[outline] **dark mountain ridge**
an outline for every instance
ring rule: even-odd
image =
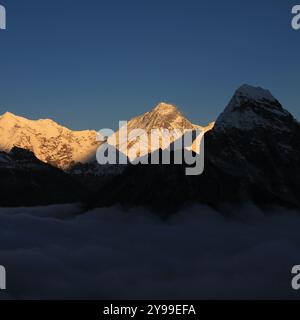
[[[186,176],[186,164],[178,165],[173,163],[166,165],[159,164],[153,165],[100,166],[94,163],[76,166],[67,173],[37,159],[33,153],[16,147],[9,152],[0,152],[0,206],[29,206],[59,203],[82,202],[91,207],[101,207],[119,205],[126,207],[144,206],[164,215],[171,214],[188,205],[200,203],[219,209],[229,204],[242,204],[246,202],[252,202],[261,207],[276,205],[292,208],[300,208],[300,124],[280,103],[268,90],[244,85],[237,89],[228,105],[218,118],[213,128],[205,132],[204,165],[204,173],[197,176]],[[187,150],[172,150],[170,159],[174,159],[174,152],[182,152],[196,154]],[[162,150],[155,150],[155,156],[161,158]],[[148,160],[153,155],[147,154]]]
[[[33,153],[27,150],[15,147],[8,153],[4,152],[0,152],[0,206],[31,206],[78,202],[84,200],[86,196],[85,188],[71,176],[65,173],[61,170],[43,162],[37,159]]]
[[[167,215],[189,204],[200,203],[219,208],[229,204],[238,204],[250,201],[261,207],[272,205],[279,205],[292,208],[300,208],[300,125],[267,90],[244,85],[237,90],[227,107],[217,120],[214,128],[205,134],[205,168],[203,174],[199,176],[185,176],[185,165],[146,165],[128,166],[122,174],[109,180],[90,200],[90,206],[110,206],[118,204],[126,207],[137,206],[146,206]]]

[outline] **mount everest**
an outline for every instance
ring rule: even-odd
[[[245,85],[237,89],[229,103],[216,121],[203,128],[187,120],[177,106],[161,103],[149,112],[134,118],[128,122],[128,132],[141,127],[148,135],[152,129],[179,129],[194,130],[199,128],[205,131],[205,169],[202,175],[188,178],[184,173],[184,165],[130,165],[120,167],[98,165],[94,160],[96,150],[99,146],[96,131],[72,131],[59,125],[51,120],[41,120],[33,121],[7,113],[0,117],[0,146],[3,151],[0,160],[1,171],[9,170],[7,156],[14,147],[31,150],[44,166],[54,166],[64,175],[64,179],[71,179],[73,187],[85,197],[77,197],[78,202],[85,201],[90,207],[119,205],[128,207],[143,206],[167,213],[177,211],[182,207],[194,203],[203,203],[213,207],[218,207],[233,203],[242,203],[250,201],[260,206],[276,204],[288,207],[300,207],[300,124],[267,89]],[[114,147],[121,150],[125,147],[115,142]],[[144,155],[148,155],[148,146],[145,144]],[[126,149],[134,148],[135,143],[131,143]],[[34,173],[37,166],[33,165],[30,170]],[[18,168],[19,173],[22,166],[22,161]]]

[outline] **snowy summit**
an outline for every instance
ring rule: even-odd
[[[264,89],[260,87],[256,87],[245,84],[236,90],[235,95],[235,96],[239,97],[248,98],[249,100],[262,101],[271,101],[275,102],[276,100],[273,96],[269,90]]]
[[[30,120],[20,116],[15,115],[10,112],[5,112],[0,118],[0,151],[8,152],[14,147],[22,148],[33,152],[38,159],[42,161],[63,169],[66,169],[73,165],[73,163],[82,162],[89,158],[91,154],[94,154],[98,144],[96,140],[96,131],[89,130],[81,131],[74,131],[62,126],[50,119]]]
[[[227,106],[217,120],[215,126],[215,130],[223,130],[226,128],[235,128],[249,130],[258,126],[263,127],[274,126],[274,122],[281,129],[286,127],[281,125],[282,119],[291,116],[286,110],[284,110],[278,100],[274,98],[270,91],[259,87],[250,86],[245,84],[238,88]]]

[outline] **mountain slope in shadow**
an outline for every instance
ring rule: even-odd
[[[8,153],[0,152],[0,206],[31,206],[78,202],[84,200],[86,196],[86,192],[84,187],[72,177],[60,170],[37,159],[33,153],[24,149],[15,147]]]
[[[125,207],[140,206],[145,206],[165,214],[170,214],[189,204],[200,203],[219,208],[227,204],[237,204],[251,201],[261,207],[272,205],[278,205],[294,208],[300,208],[300,125],[289,112],[285,110],[269,91],[245,85],[237,90],[229,104],[217,120],[214,128],[205,134],[205,168],[203,174],[198,176],[185,176],[185,165],[129,165],[121,175],[112,178],[103,185],[89,201],[89,206],[104,206],[121,205]]]

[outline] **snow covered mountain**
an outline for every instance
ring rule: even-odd
[[[151,130],[156,129],[161,139],[156,149],[152,147],[152,151],[168,148],[174,141],[181,137],[186,130],[191,131],[196,129],[200,129],[206,132],[212,129],[214,125],[214,121],[207,126],[201,126],[192,124],[179,110],[176,106],[165,103],[160,103],[150,111],[133,118],[127,122],[127,132],[123,131],[124,128],[116,132],[107,139],[107,143],[118,152],[126,156],[131,160],[148,155],[151,151],[150,145],[151,141]],[[70,173],[79,176],[102,176],[113,176],[122,174],[126,166],[124,165],[99,165],[95,159],[83,164],[79,163],[71,168]],[[135,141],[119,143],[124,136],[134,132],[137,129],[145,130],[146,134],[140,139],[132,139]],[[133,152],[137,146],[141,152]],[[146,137],[147,144],[143,144],[144,137]],[[169,130],[171,134],[166,134],[165,129]],[[193,144],[191,148],[195,147]]]
[[[8,152],[15,146],[31,151],[35,154],[37,158],[44,162],[65,170],[69,169],[76,166],[76,172],[80,171],[80,164],[89,163],[81,167],[86,171],[94,170],[103,173],[107,171],[112,173],[112,168],[100,168],[92,163],[95,158],[96,151],[100,144],[97,140],[97,132],[92,130],[80,131],[73,131],[56,123],[52,119],[31,120],[6,112],[0,118],[0,150]],[[138,128],[145,129],[149,134],[151,129],[161,128],[172,129],[192,129],[198,127],[194,125],[185,118],[175,106],[162,103],[151,111],[133,119],[128,122],[128,131]],[[129,146],[128,151],[136,145],[134,143]],[[120,148],[120,144],[115,147]],[[170,142],[173,142],[173,137]],[[108,139],[111,141],[112,137]]]
[[[223,112],[218,118],[215,125],[215,130],[219,131],[233,128],[245,130],[251,130],[257,127],[268,127],[280,130],[289,130],[285,122],[286,118],[291,116],[289,112],[283,109],[282,105],[273,96],[270,91],[257,87],[253,87],[248,85],[244,85],[239,88],[236,91],[228,105]]]
[[[95,131],[75,132],[61,126],[51,120],[41,120],[33,121],[7,113],[0,117],[0,147],[7,152],[0,152],[0,205],[24,205],[82,200],[82,195],[91,194],[88,205],[93,206],[110,206],[118,204],[129,206],[147,206],[166,213],[175,212],[183,206],[194,203],[202,203],[219,208],[226,204],[244,203],[250,201],[261,206],[278,205],[300,209],[300,124],[267,89],[244,85],[237,89],[229,103],[215,123],[203,128],[205,135],[205,172],[199,176],[185,176],[185,165],[157,165],[100,166],[95,162],[80,164],[95,154],[98,144]],[[185,118],[175,106],[162,103],[149,112],[130,120],[128,124],[128,132],[139,128],[145,130],[148,137],[152,129],[167,129],[194,130],[198,127]],[[65,169],[71,166],[70,175],[43,162]],[[40,160],[36,159],[33,153],[13,146],[19,146],[34,152]],[[134,148],[135,140],[129,145],[129,149]],[[147,144],[143,151],[149,156]],[[116,143],[117,148],[122,147]]]
[[[194,203],[203,203],[223,210],[225,204],[236,204],[248,202],[252,202],[262,207],[272,205],[278,205],[294,208],[300,208],[300,124],[273,96],[269,91],[247,85],[244,85],[237,89],[225,110],[218,118],[213,129],[205,133],[205,168],[203,174],[199,176],[186,176],[183,165],[154,166],[148,165],[129,166],[120,176],[112,178],[97,194],[91,201],[95,206],[106,206],[119,204],[127,206],[148,206],[163,214],[168,214],[178,210],[183,206]]]
[[[117,132],[108,139],[108,143],[120,150],[123,154],[127,155],[129,159],[133,160],[136,158],[144,156],[151,152],[160,149],[167,149],[172,143],[183,135],[185,131],[192,131],[199,128],[205,132],[213,128],[214,123],[210,123],[208,126],[204,127],[192,124],[182,113],[176,106],[162,102],[150,111],[134,118],[128,121],[127,128],[127,134],[133,133],[136,129],[143,129],[146,133],[134,141],[122,143],[121,144],[119,139],[122,139],[123,129]],[[159,136],[161,139],[157,146],[151,148],[151,132],[153,129],[157,129],[155,136]],[[139,144],[139,153],[134,152],[137,148],[137,144]],[[165,132],[165,129],[169,130],[169,134]],[[132,137],[136,137],[134,133]]]
[[[73,131],[66,128],[49,119],[35,120],[30,120],[7,112],[0,117],[0,150],[8,152],[15,146],[32,151],[38,159],[62,169],[66,169],[78,162],[84,162],[91,154],[95,153],[98,143],[96,140],[96,131]]]
[[[242,201],[249,199],[259,204],[275,203],[283,205],[300,207],[300,124],[280,103],[269,91],[258,87],[243,85],[235,92],[231,101],[217,120],[214,129],[206,140],[206,158],[208,163],[218,174],[219,178],[223,183],[219,183],[217,188],[211,184],[210,188],[219,194],[219,201]],[[218,183],[211,178],[211,182]]]

